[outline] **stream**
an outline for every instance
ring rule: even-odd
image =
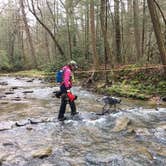
[[[0,166],[166,166],[166,105],[158,105],[157,109],[147,104],[147,102],[126,99],[122,98],[122,104],[117,106],[117,110],[105,115],[100,116],[96,114],[101,112],[104,103],[97,102],[96,98],[103,97],[86,90],[81,87],[73,87],[72,92],[79,97],[76,101],[77,111],[80,113],[74,117],[70,117],[70,109],[68,105],[65,115],[69,118],[63,122],[58,121],[57,118],[60,105],[60,99],[56,98],[53,92],[59,89],[58,86],[46,82],[41,79],[24,77],[15,77],[1,76],[0,79]]]

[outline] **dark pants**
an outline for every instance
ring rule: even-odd
[[[64,118],[64,115],[66,110],[66,106],[68,102],[69,102],[69,103],[71,110],[71,115],[74,115],[76,112],[76,108],[75,103],[73,100],[72,102],[68,99],[67,94],[67,90],[64,85],[61,85],[60,89],[62,93],[61,98],[61,104],[59,112],[58,119]]]

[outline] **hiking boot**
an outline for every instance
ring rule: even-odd
[[[67,119],[66,117],[61,117],[63,118],[58,118],[59,121],[63,121]]]
[[[73,116],[79,114],[79,112],[72,112],[71,115]]]

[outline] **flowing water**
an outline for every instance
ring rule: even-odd
[[[123,98],[119,109],[109,114],[101,116],[95,114],[102,111],[103,104],[97,102],[96,98],[101,97],[78,87],[73,88],[73,92],[79,97],[76,102],[77,110],[81,113],[72,118],[70,116],[70,108],[67,106],[66,114],[68,120],[61,122],[57,121],[57,117],[60,104],[60,99],[54,98],[53,92],[59,88],[38,79],[6,77],[0,77],[0,166],[166,166],[166,107],[158,105],[157,109],[149,107],[146,102],[142,103],[135,101],[127,101]]]

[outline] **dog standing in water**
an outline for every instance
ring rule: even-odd
[[[121,103],[121,99],[114,97],[108,96],[104,96],[101,98],[96,99],[96,101],[101,102],[104,104],[103,108],[102,109],[102,113],[99,115],[105,115],[103,114],[109,113],[112,107],[113,106],[114,106],[114,110],[116,110],[116,104],[120,104]]]

